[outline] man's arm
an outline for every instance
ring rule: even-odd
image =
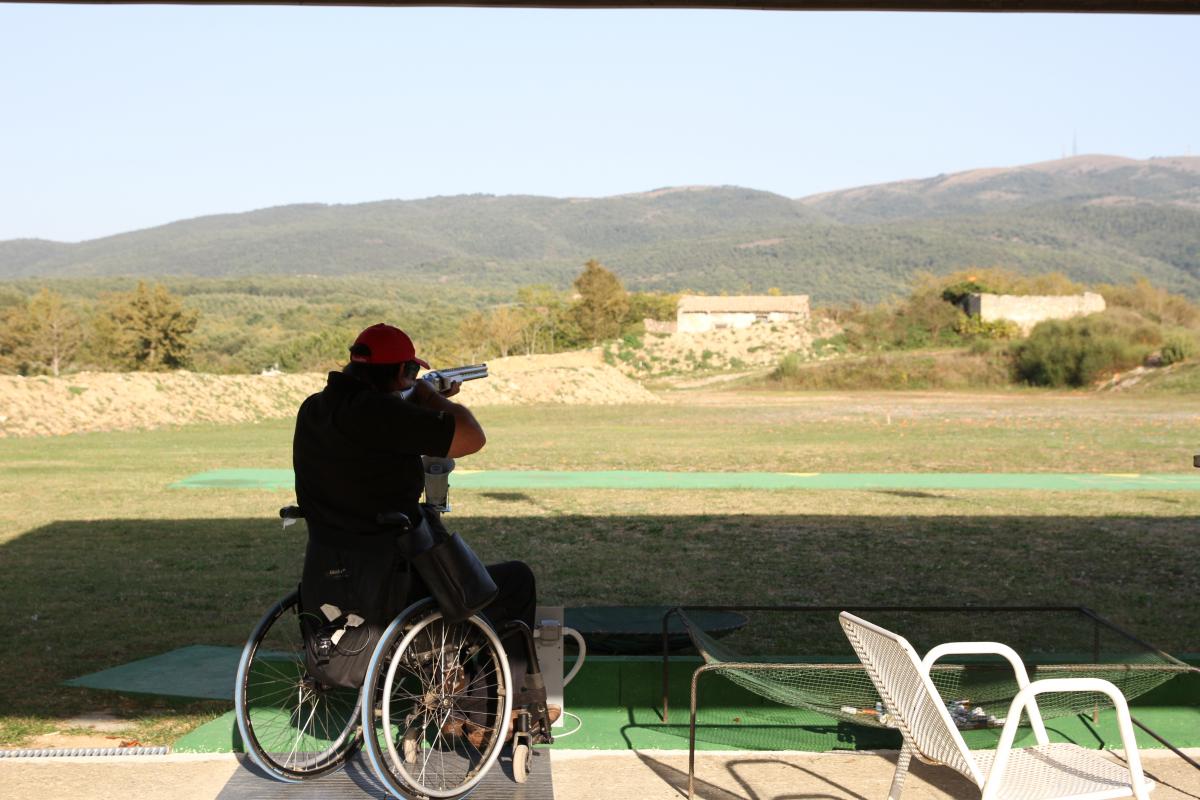
[[[448,400],[446,396],[438,393],[429,382],[417,380],[415,384],[412,399],[418,405],[427,409],[451,415],[455,420],[454,433],[446,457],[455,458],[472,454],[481,450],[487,441],[482,428],[471,412],[466,407]],[[452,395],[457,393],[457,382],[446,394]]]

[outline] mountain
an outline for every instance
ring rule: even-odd
[[[1062,272],[1084,282],[1124,282],[1143,275],[1166,287],[1200,298],[1200,158],[1129,159],[1107,156],[1085,156],[1013,168],[987,169],[820,194],[798,200],[738,187],[681,187],[597,199],[475,195],[343,205],[306,204],[193,219],[76,244],[28,240],[0,241],[0,279],[47,277],[344,275],[370,273],[395,281],[434,280],[498,288],[540,282],[566,286],[586,259],[597,258],[620,274],[630,288],[662,290],[763,291],[770,287],[811,294],[818,301],[877,300],[904,289],[915,270],[943,272],[975,265]]]
[[[1114,156],[1086,155],[1012,168],[979,169],[919,180],[911,180],[819,194],[802,199],[800,203],[847,224],[994,213],[1051,204],[1119,206],[1150,202],[1200,209],[1200,157],[1155,158],[1142,161]]]

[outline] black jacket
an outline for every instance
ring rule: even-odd
[[[304,512],[312,535],[332,545],[349,544],[359,536],[381,533],[375,517],[382,511],[401,511],[415,518],[425,481],[420,455],[445,456],[453,438],[456,423],[453,416],[420,407],[395,395],[381,392],[341,372],[331,372],[324,390],[305,399],[298,413],[293,444],[293,459],[297,499]]]

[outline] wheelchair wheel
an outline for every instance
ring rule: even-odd
[[[513,778],[516,783],[521,784],[526,783],[528,779],[528,775],[532,764],[532,750],[528,744],[524,742],[514,743],[512,750],[512,768]]]
[[[368,669],[362,697],[374,700],[362,708],[365,748],[373,768],[390,791],[402,797],[461,798],[473,789],[495,763],[506,739],[512,712],[512,680],[505,651],[492,627],[477,615],[459,624],[447,625],[431,601],[425,600],[406,609],[383,634]]]
[[[340,768],[361,743],[360,720],[360,694],[357,690],[323,686],[308,675],[305,663],[305,649],[299,618],[299,591],[280,600],[259,622],[246,644],[239,662],[235,690],[235,708],[238,727],[245,751],[257,766],[276,779],[293,782],[317,776]]]

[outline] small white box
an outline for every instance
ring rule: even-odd
[[[563,643],[564,608],[560,606],[538,606],[536,610],[534,635],[535,647],[547,694],[547,702],[551,705],[557,705],[565,711],[563,677],[564,648]],[[552,726],[557,728],[565,726],[565,712]]]

